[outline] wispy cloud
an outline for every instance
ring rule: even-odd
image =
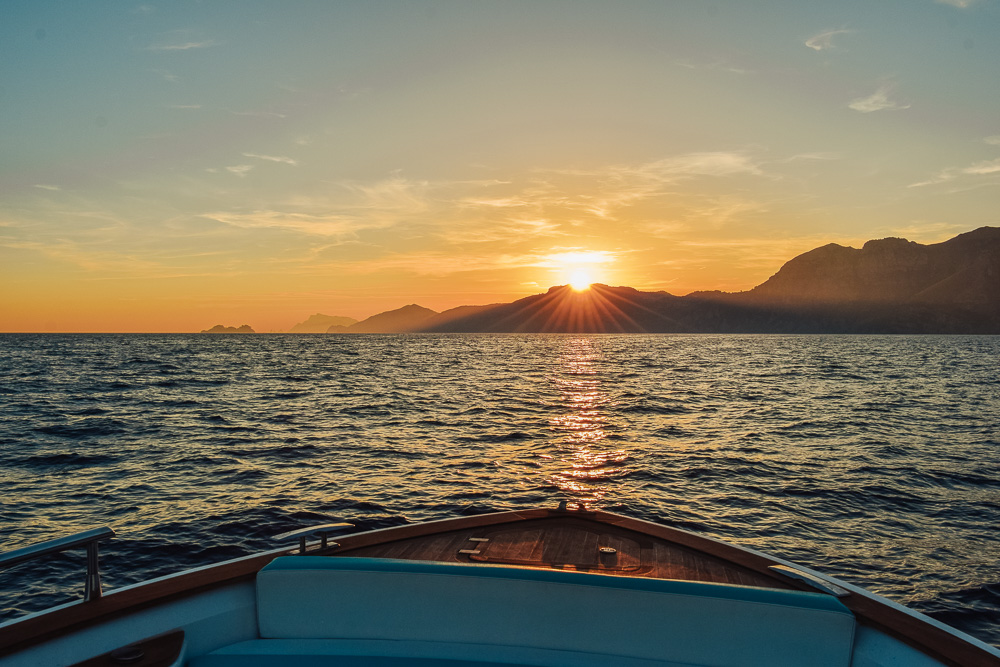
[[[334,188],[320,196],[311,197],[303,196],[292,198],[281,205],[249,211],[216,211],[205,213],[200,217],[213,219],[231,226],[247,229],[260,228],[281,229],[314,236],[331,237],[351,236],[363,230],[388,228],[413,222],[423,222],[440,212],[429,193],[435,186],[428,182],[395,176],[381,181],[365,183],[352,181],[331,183]],[[251,164],[226,168],[235,173],[235,169],[252,169]]]
[[[799,160],[822,161],[829,161],[840,160],[844,158],[843,154],[829,151],[820,151],[816,152],[812,152],[796,154],[778,162],[791,162]]]
[[[351,195],[351,200],[343,204],[349,209],[360,211],[371,211],[387,213],[397,216],[413,216],[427,212],[432,204],[428,195],[430,190],[445,187],[441,184],[433,184],[429,181],[408,179],[401,176],[395,176],[373,183],[351,181],[341,182],[337,184]]]
[[[687,153],[637,165],[617,165],[609,168],[602,174],[598,174],[604,183],[603,195],[600,201],[595,202],[595,209],[603,210],[633,203],[637,201],[662,194],[668,189],[682,182],[701,177],[716,178],[739,176],[763,176],[764,172],[758,162],[749,153],[741,151]]]
[[[185,51],[198,49],[211,48],[219,45],[219,42],[212,40],[205,40],[201,41],[190,41],[174,43],[166,43],[147,46],[147,50],[157,52]]]
[[[988,176],[995,174],[1000,174],[1000,158],[992,160],[978,162],[963,168],[947,168],[935,176],[925,181],[911,184],[909,187],[920,187],[945,183],[964,177]]]
[[[532,205],[531,201],[523,197],[513,196],[508,197],[497,197],[493,198],[487,197],[472,197],[459,201],[460,205],[474,208],[481,207],[501,209],[512,208],[521,208]]]
[[[47,184],[35,184],[34,187],[37,188],[49,191],[60,191],[61,189],[59,186]]]
[[[943,4],[951,6],[962,9],[968,8],[978,3],[980,0],[935,0],[939,4]]]
[[[287,115],[282,113],[266,111],[241,111],[229,110],[234,115],[256,117],[269,117],[285,119]]]
[[[458,207],[458,215],[449,217],[441,237],[451,243],[498,243],[516,246],[531,238],[538,242],[570,236],[604,235],[609,222],[622,221],[622,232],[651,233],[658,236],[695,226],[718,227],[768,209],[762,202],[710,193],[719,188],[711,180],[757,178],[778,179],[777,175],[767,173],[760,158],[749,151],[719,151],[681,154],[643,163],[617,164],[591,169],[534,169],[526,182],[497,181],[490,184],[490,189],[472,193],[448,203]]]
[[[769,210],[767,205],[758,201],[733,194],[726,194],[718,196],[702,198],[689,208],[682,219],[686,222],[693,223],[702,228],[718,228],[726,225],[736,219],[752,214],[764,213]]]
[[[816,51],[822,51],[834,48],[833,39],[839,35],[850,34],[855,31],[845,29],[837,29],[833,30],[828,30],[818,34],[804,41],[805,46]]]
[[[735,66],[720,60],[716,61],[699,62],[687,60],[676,61],[676,65],[689,69],[698,70],[712,70],[726,72],[734,74],[749,74],[751,70]]]
[[[0,235],[0,246],[19,250],[35,252],[53,260],[75,266],[97,275],[124,274],[148,277],[160,266],[155,252],[147,253],[150,227],[134,225],[130,215],[126,218],[104,207],[67,193],[73,203],[69,204],[52,202],[33,216],[21,218],[12,227],[11,234]],[[164,239],[160,236],[156,241],[157,249],[162,248]]]
[[[853,100],[848,106],[852,109],[864,113],[868,113],[886,110],[900,110],[910,108],[910,104],[901,104],[890,99],[890,95],[894,92],[894,87],[890,84],[883,84],[870,96]]]
[[[989,160],[983,160],[964,167],[948,167],[926,180],[908,185],[912,188],[942,184],[965,178],[971,183],[976,182],[971,180],[977,177],[992,176],[1000,173],[1000,158]],[[982,138],[983,143],[993,146],[1000,146],[1000,135],[992,135]],[[986,184],[992,182],[987,178]]]
[[[565,236],[566,232],[562,231],[560,223],[546,218],[524,218],[511,217],[494,219],[477,219],[474,224],[467,224],[448,229],[441,235],[446,242],[454,244],[523,242],[530,239]]]
[[[297,166],[298,162],[294,159],[282,156],[273,156],[246,152],[242,156],[273,162],[287,164],[293,166]]]
[[[245,177],[254,167],[253,165],[236,165],[232,166],[227,166],[226,170],[236,175],[241,177]]]
[[[356,273],[374,273],[384,271],[401,271],[419,275],[444,276],[482,270],[516,268],[530,265],[522,258],[510,255],[499,255],[487,252],[481,253],[462,253],[442,251],[411,251],[403,253],[396,253],[377,259],[360,262],[352,262],[344,265],[344,269]]]
[[[230,226],[246,229],[258,229],[263,228],[280,229],[321,236],[341,236],[354,234],[361,227],[355,217],[332,214],[310,214],[271,210],[257,210],[243,213],[222,211],[206,213],[201,216]]]
[[[175,104],[170,106],[171,109],[184,110],[196,110],[202,108],[202,104],[183,105]]]
[[[450,233],[449,238],[484,241],[516,238],[519,234],[530,233],[537,236],[554,236],[579,233],[593,222],[600,227],[622,216],[635,218],[635,212],[624,212],[639,205],[654,206],[650,202],[666,197],[665,205],[677,207],[682,200],[690,204],[694,197],[690,188],[685,188],[686,194],[679,194],[677,186],[699,179],[767,177],[760,160],[747,151],[720,151],[682,154],[643,163],[610,165],[596,169],[556,170],[536,169],[528,183],[494,182],[495,189],[478,195],[466,196],[457,201],[468,224]],[[721,218],[729,219],[740,213],[759,209],[758,204],[715,201],[709,207]]]
[[[618,173],[643,175],[649,177],[671,179],[698,176],[720,177],[740,174],[763,175],[760,165],[745,151],[718,151],[716,152],[695,152],[667,158],[644,164],[637,168],[617,168]]]
[[[553,258],[555,254],[596,250],[608,252],[608,224],[616,225],[615,247],[625,242],[620,239],[649,236],[648,223],[676,220],[686,232],[694,228],[715,230],[767,211],[766,203],[723,194],[719,191],[746,186],[745,179],[775,179],[757,151],[741,150],[679,154],[644,163],[617,164],[586,170],[536,169],[508,180],[493,179],[436,181],[408,178],[399,172],[375,181],[329,181],[311,192],[277,200],[248,201],[241,207],[206,208],[200,217],[222,223],[216,233],[284,232],[290,235],[287,247],[363,247],[365,260],[348,266],[343,261],[359,252],[302,250],[298,256],[303,270],[315,270],[336,260],[338,269],[351,272],[399,271],[425,275],[442,275],[486,269],[549,269],[556,259],[565,265],[573,256]],[[256,160],[280,161],[279,156],[248,152],[243,155],[252,161],[223,169],[243,177]],[[601,262],[614,262],[611,254],[600,257]]]
[[[995,159],[990,161],[982,161],[960,171],[964,174],[973,175],[983,175],[992,174],[1000,172],[1000,159]]]
[[[160,75],[167,81],[173,83],[177,83],[182,79],[177,75],[172,73],[167,70],[161,69],[153,69],[149,71],[159,75]]]

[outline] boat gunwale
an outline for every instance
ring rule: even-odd
[[[278,556],[297,553],[297,548],[285,547],[222,562],[206,565],[108,591],[100,598],[91,601],[77,600],[0,623],[0,657],[16,653],[44,642],[56,636],[85,629],[146,608],[192,596],[227,585],[254,579],[260,570]],[[456,517],[380,529],[339,537],[337,542],[354,546],[365,546],[442,532],[442,526],[447,525],[447,530],[458,530],[486,525],[496,525],[547,516],[548,510],[516,510],[466,517]]]
[[[527,520],[566,517],[588,519],[670,542],[733,563],[787,584],[789,588],[815,592],[814,587],[770,569],[771,565],[786,565],[847,589],[851,594],[840,599],[861,624],[871,627],[951,667],[961,667],[973,664],[1000,667],[1000,650],[943,623],[864,589],[786,560],[682,529],[602,511],[539,509],[528,509],[442,519],[379,529],[337,537],[339,548],[310,551],[314,555],[346,556],[354,549],[447,532],[514,523]],[[283,548],[185,571],[110,591],[101,598],[90,602],[78,601],[11,620],[0,625],[0,655],[8,655],[32,647],[56,636],[81,630],[149,607],[195,595],[220,587],[254,579],[258,571],[278,556],[295,552]]]
[[[770,569],[770,565],[786,565],[848,590],[850,595],[839,599],[855,616],[858,621],[906,644],[950,667],[967,667],[975,665],[1000,667],[1000,649],[926,615],[864,589],[793,562],[763,553],[749,547],[738,546],[710,537],[640,519],[599,511],[594,514],[613,519],[609,523],[664,539],[759,570],[760,564],[766,563],[767,574],[775,575],[801,590],[817,590],[805,583]]]

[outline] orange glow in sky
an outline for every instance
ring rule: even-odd
[[[697,290],[744,291],[766,280],[793,256],[831,242],[858,247],[868,239],[898,236],[929,244],[984,225],[995,225],[1000,173],[1000,91],[996,84],[998,3],[888,0],[860,13],[855,3],[765,1],[726,4],[638,2],[521,3],[514,12],[503,3],[296,3],[293,7],[249,0],[228,8],[208,3],[122,6],[72,3],[53,13],[42,3],[13,3],[0,24],[4,96],[0,131],[0,331],[197,331],[219,324],[282,332],[315,313],[360,319],[414,302],[439,311],[452,307],[513,301],[556,285],[600,283],[682,295]]]

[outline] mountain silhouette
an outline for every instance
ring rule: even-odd
[[[669,309],[666,303],[679,298],[663,292],[640,292],[632,288],[595,284],[585,291],[579,292],[568,286],[552,287],[544,294],[530,296],[511,303],[489,306],[443,322],[430,323],[421,330],[441,332],[552,333],[635,333],[653,331],[670,330],[669,315],[662,314]]]
[[[333,323],[326,333],[389,333],[414,332],[497,333],[898,333],[1000,334],[1000,228],[983,227],[941,243],[925,245],[895,237],[869,241],[860,249],[829,244],[801,254],[785,263],[771,278],[750,290],[736,293],[701,291],[683,296],[596,284],[581,292],[563,285],[510,303],[458,307],[439,313],[415,304],[378,314],[353,324]],[[316,314],[299,326],[310,326],[326,316]],[[233,329],[219,326],[210,331]]]
[[[1000,278],[1000,228],[984,227],[938,244],[924,245],[898,238],[868,241],[860,250],[832,244],[810,251],[789,261],[773,277],[750,291],[759,301],[795,305],[825,303],[876,303],[981,304],[996,296]]]
[[[643,292],[630,288],[596,284],[580,293],[565,285],[508,304],[454,309],[429,319],[417,331],[437,332],[602,333],[680,332],[716,333],[1000,333],[1000,228],[984,227],[941,243],[925,245],[897,238],[869,241],[860,249],[829,244],[797,256],[761,285],[741,293],[697,292],[681,297],[664,292]]]
[[[346,327],[334,325],[328,329],[327,333],[397,333],[421,330],[428,319],[438,314],[437,312],[414,304],[374,315],[366,319]]]
[[[340,326],[345,328],[357,322],[354,318],[339,316],[331,316],[318,313],[313,315],[303,322],[297,324],[290,328],[288,333],[326,333],[331,327]]]

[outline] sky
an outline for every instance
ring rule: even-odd
[[[0,22],[0,331],[179,332],[248,324],[259,332],[287,330],[313,313],[363,317],[412,303],[439,310],[461,305],[506,302],[580,279],[682,295],[697,290],[742,291],[762,282],[797,254],[830,242],[859,247],[868,239],[895,236],[930,244],[1000,220],[1000,0],[684,1],[459,1],[255,2],[251,1],[65,2],[6,0]]]

